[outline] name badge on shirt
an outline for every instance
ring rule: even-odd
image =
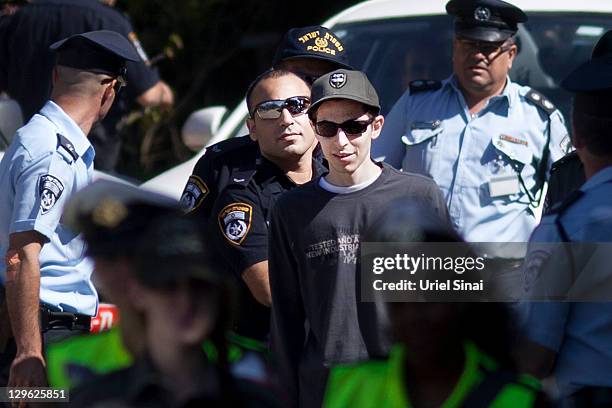
[[[514,174],[510,174],[508,175],[492,176],[489,180],[489,189],[490,197],[497,197],[510,195],[520,193],[520,188],[518,175]]]

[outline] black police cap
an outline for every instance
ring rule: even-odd
[[[57,53],[57,64],[86,71],[107,74],[112,76],[125,75],[125,65],[126,61],[138,61],[140,57],[128,39],[116,32],[107,30],[98,30],[74,35],[54,43],[49,48]]]
[[[561,87],[570,92],[591,92],[607,90],[612,90],[612,30],[607,32],[602,36],[594,47],[591,59],[581,65],[569,74],[561,83]]]
[[[143,234],[145,228],[153,218],[175,214],[181,214],[178,202],[172,199],[126,183],[107,180],[98,180],[73,195],[66,205],[63,216],[65,224],[74,231],[82,233],[88,245],[87,254],[95,256],[108,256],[113,257],[125,255],[132,255],[138,245],[138,240]]]
[[[272,66],[277,67],[279,63],[285,60],[297,58],[308,58],[324,60],[334,63],[339,67],[352,69],[348,62],[348,57],[347,52],[342,42],[335,33],[327,28],[320,26],[310,26],[306,27],[293,28],[287,31],[277,48],[273,60]]]
[[[495,42],[504,41],[516,33],[518,29],[518,23],[527,21],[527,16],[521,9],[509,3],[499,0],[451,0],[446,5],[446,9],[448,14],[455,16],[455,31],[456,35],[470,39],[489,42]]]

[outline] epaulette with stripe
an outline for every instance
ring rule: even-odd
[[[57,137],[58,141],[57,148],[62,147],[73,159],[75,162],[79,157],[79,156],[75,149],[74,145],[64,136],[58,133],[57,132]]]
[[[549,117],[553,112],[557,109],[555,105],[548,99],[544,95],[533,89],[531,89],[525,96],[526,99],[532,103],[546,112]]]

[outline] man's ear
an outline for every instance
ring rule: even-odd
[[[113,79],[104,89],[101,100],[101,105],[105,105],[109,99],[110,98],[114,98],[115,94],[115,90],[114,88],[117,83],[117,79]]]
[[[378,115],[374,120],[372,123],[372,139],[377,139],[380,134],[381,131],[384,124],[384,118],[382,115]]]
[[[508,65],[508,69],[511,69],[513,64],[513,62],[517,54],[518,50],[518,46],[515,44],[514,43],[508,51],[508,58],[509,56]]]
[[[256,126],[256,124],[254,118],[247,117],[246,122],[247,127],[249,131],[249,135],[250,137],[253,141],[257,141]]]

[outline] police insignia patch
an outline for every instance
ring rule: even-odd
[[[191,175],[188,180],[188,182],[182,194],[180,201],[181,206],[185,212],[189,212],[193,211],[198,208],[203,201],[206,196],[209,192],[209,189],[201,178],[195,175]]]
[[[235,245],[240,245],[246,237],[251,227],[252,211],[252,206],[245,203],[232,203],[223,208],[218,215],[219,226],[224,237],[231,243]]]
[[[52,175],[47,174],[40,177],[39,182],[39,190],[40,200],[41,214],[45,214],[49,212],[53,207],[59,199],[64,190],[64,186],[60,180]]]
[[[528,293],[532,289],[539,277],[543,266],[550,257],[551,255],[549,250],[543,249],[537,249],[527,255],[529,256],[525,261],[523,284],[523,289],[524,293]]]
[[[484,22],[489,20],[491,16],[491,11],[486,7],[477,7],[474,12],[474,19],[478,21]]]
[[[340,73],[335,73],[330,76],[329,81],[330,86],[337,89],[342,88],[346,83],[346,74],[342,72],[338,72]]]

